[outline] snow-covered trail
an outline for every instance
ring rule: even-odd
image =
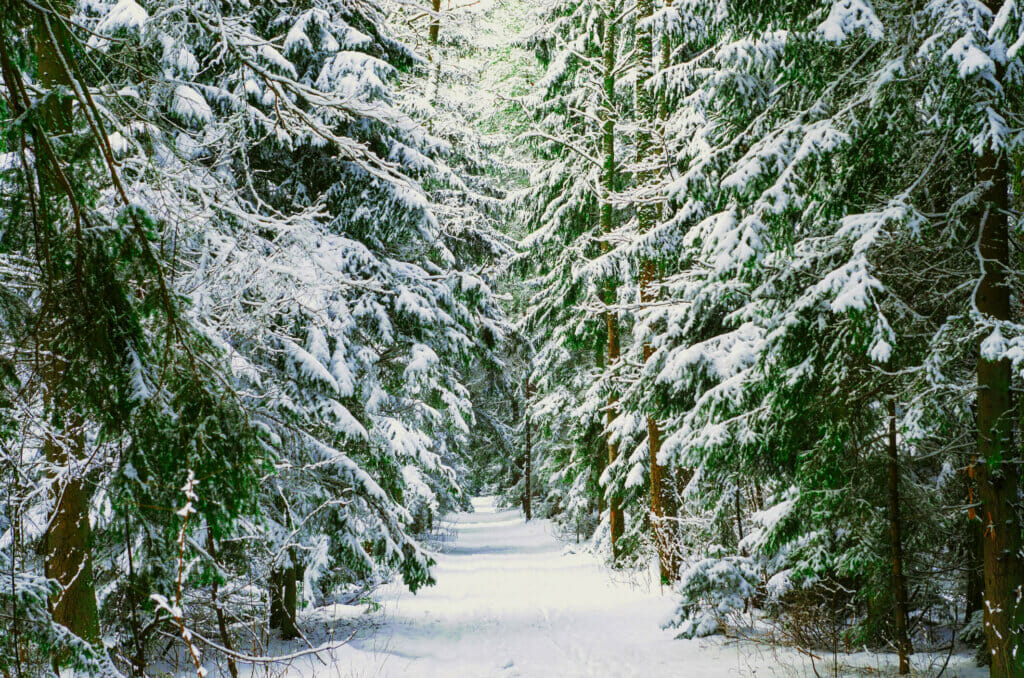
[[[301,674],[318,676],[493,677],[545,678],[583,676],[621,677],[670,675],[694,677],[792,675],[770,652],[752,653],[748,648],[711,641],[680,641],[659,627],[674,609],[673,595],[626,582],[618,582],[589,554],[564,552],[547,521],[536,520],[526,524],[518,511],[497,511],[492,498],[474,499],[475,512],[452,516],[456,540],[437,556],[436,585],[413,595],[394,584],[378,597],[383,607],[382,622],[374,634],[361,634],[348,645],[335,651],[333,661],[306,667]]]

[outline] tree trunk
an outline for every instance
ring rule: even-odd
[[[892,556],[892,582],[895,605],[895,637],[899,658],[899,675],[908,674],[910,670],[910,657],[912,649],[908,631],[908,608],[907,591],[903,566],[903,550],[901,534],[899,488],[899,465],[896,430],[896,408],[895,399],[889,399],[889,410],[888,451],[889,455],[888,472],[889,515]]]
[[[637,183],[642,188],[650,185],[657,175],[654,166],[654,148],[652,129],[667,116],[667,102],[663,96],[657,107],[652,89],[654,73],[654,34],[650,21],[654,12],[654,0],[638,0],[636,17],[638,62],[635,89],[636,106],[638,122],[636,148],[638,170]],[[661,434],[656,416],[648,411],[647,419],[650,478],[650,502],[653,534],[658,551],[661,581],[666,584],[675,581],[680,565],[673,531],[665,518],[676,513],[675,496],[668,470],[658,459]],[[646,258],[642,263],[640,287],[642,304],[653,303],[657,298],[658,269],[654,259]],[[660,207],[644,196],[637,208],[639,233],[647,233],[656,226]],[[659,46],[663,67],[668,58],[669,43],[666,36]],[[648,362],[654,351],[646,341],[643,347],[644,362]]]
[[[669,61],[671,57],[671,42],[668,33],[662,35],[660,48],[661,52],[660,61],[660,68],[663,70],[669,66]],[[667,91],[663,91],[662,95],[658,102],[658,112],[660,120],[664,123],[668,119],[670,112]],[[672,0],[666,0],[666,7],[672,7]]]
[[[1017,509],[1020,492],[1020,459],[1012,438],[1011,364],[1007,359],[989,360],[979,351],[977,365],[978,482],[983,536],[983,562],[985,593],[984,616],[993,678],[1010,678],[1024,675],[1024,634],[1022,630],[1024,606],[1017,603],[1024,580],[1021,558],[1021,524]],[[1011,320],[1010,294],[1004,270],[1011,265],[1008,240],[1008,161],[1004,153],[987,150],[977,161],[977,179],[989,185],[975,214],[978,233],[978,251],[982,260],[983,276],[975,295],[976,307],[983,317],[997,321]]]
[[[741,555],[746,555],[743,551],[741,547],[744,538],[742,506],[741,501],[741,491],[738,484],[734,490],[734,501],[738,544],[738,550]]]
[[[134,647],[134,654],[131,660],[131,673],[133,678],[144,678],[146,662],[142,633],[138,618],[138,610],[139,604],[134,565],[132,542],[132,533],[129,520],[126,515],[124,537],[129,568],[128,587],[128,603],[131,608],[130,622]]]
[[[44,535],[44,571],[46,577],[56,580],[62,588],[52,602],[53,619],[90,643],[99,642],[99,623],[93,576],[92,537],[89,515],[91,490],[85,478],[84,436],[80,430],[82,422],[68,410],[61,394],[67,364],[61,355],[57,330],[51,328],[41,335],[41,345],[48,354],[40,371],[51,415],[52,432],[44,443],[45,458],[63,480],[50,476],[55,485],[54,510]],[[61,45],[54,43],[67,38],[61,22],[39,14],[33,34],[37,59],[39,83],[46,88],[71,87],[71,83],[61,63]],[[44,134],[61,135],[72,131],[71,100],[54,96],[45,106],[42,117]],[[41,189],[57,191],[55,178],[42,176]],[[63,2],[54,7],[61,17],[69,11]],[[50,317],[45,324],[51,327],[59,326],[59,319]]]
[[[650,22],[654,12],[654,0],[638,0],[636,11],[636,30],[637,68],[635,84],[635,96],[637,123],[636,151],[638,168],[637,182],[642,188],[644,183],[654,178],[655,174],[648,166],[651,160],[653,149],[651,130],[658,120],[651,86],[654,74],[654,52],[653,29]],[[658,205],[649,201],[645,201],[637,206],[640,233],[645,233],[655,224],[659,210]]]
[[[429,27],[429,41],[432,46],[437,46],[439,38],[440,22],[439,15],[441,7],[441,0],[432,0],[432,7],[434,14]]]
[[[284,571],[280,569],[275,569],[271,571],[269,583],[270,601],[270,606],[269,627],[272,629],[280,629],[283,627],[284,611],[284,604],[282,596],[284,577]]]
[[[602,231],[606,234],[610,233],[613,226],[611,197],[615,189],[615,164],[613,108],[615,96],[615,25],[614,18],[616,3],[608,2],[605,9],[603,45],[603,81],[605,98],[603,115],[602,146],[604,163],[603,180],[603,190],[600,219]],[[617,317],[614,311],[609,308],[605,314],[607,334],[607,370],[613,370],[620,357],[620,350]],[[618,496],[613,492],[608,492],[609,520],[612,544],[613,557],[617,556],[617,544],[624,531],[624,517]],[[606,416],[606,428],[610,429],[617,407],[617,397],[614,393],[609,395]],[[612,442],[609,433],[607,442],[608,464],[612,466],[618,455],[618,445]],[[614,286],[610,283],[605,286],[605,301],[610,307],[615,301]],[[605,240],[602,244],[602,250],[607,253],[611,245]]]
[[[648,414],[647,421],[650,466],[652,527],[658,551],[661,583],[673,583],[677,578],[680,565],[677,545],[671,519],[675,512],[675,495],[667,468],[658,462],[658,456],[660,449],[660,431],[656,418]],[[644,351],[645,362],[650,357],[651,349],[645,344]]]
[[[649,128],[656,122],[654,102],[650,88],[653,77],[653,30],[649,22],[653,14],[653,0],[638,0],[636,16],[637,44],[638,55],[635,94],[638,127],[636,139],[637,184],[642,189],[649,185],[655,174],[645,167],[652,159],[652,136]],[[649,411],[646,418],[648,433],[651,522],[655,542],[658,550],[661,582],[671,581],[674,577],[669,560],[670,547],[664,530],[663,487],[664,469],[657,459],[660,448],[660,433],[657,418]],[[640,293],[643,304],[655,301],[655,282],[657,267],[653,260],[646,258],[641,265]],[[658,206],[651,202],[642,200],[637,206],[638,229],[641,234],[649,231],[657,224]],[[646,341],[643,346],[644,363],[648,361],[653,353],[652,347]]]
[[[429,58],[432,63],[432,68],[433,90],[431,101],[436,101],[440,87],[440,80],[441,60],[439,50],[437,49],[439,41],[440,23],[441,0],[432,0],[432,7],[434,14],[429,27],[429,43],[431,48],[429,52]]]
[[[297,569],[289,554],[289,566],[283,572],[283,606],[281,624],[282,639],[289,640],[299,637],[296,621],[297,609]]]
[[[85,640],[94,643],[99,641],[98,612],[94,586],[92,556],[92,536],[88,513],[91,493],[84,478],[73,469],[68,471],[71,476],[57,489],[56,507],[45,536],[44,576],[58,581],[62,590],[56,594],[51,606],[54,620]],[[79,433],[65,440],[48,439],[44,445],[47,461],[57,467],[68,467],[73,456],[76,462],[81,462],[82,439]],[[71,455],[64,449],[65,443],[71,448]]]
[[[529,376],[527,376],[525,388],[526,405],[525,432],[525,445],[524,484],[523,507],[525,518],[528,522],[532,517],[532,490],[531,486],[532,462],[532,434],[529,410],[533,387]]]
[[[9,575],[10,595],[13,601],[17,593],[17,586],[16,573],[18,569],[17,559],[21,548],[21,541],[22,521],[20,508],[16,510],[14,504],[14,497],[21,492],[17,491],[18,477],[13,468],[7,487],[6,509],[10,527],[10,546]],[[22,678],[22,663],[20,611],[18,605],[11,605],[11,648],[14,661],[14,675],[18,678]],[[18,459],[19,467],[22,459]],[[9,678],[11,674],[4,673]]]
[[[211,598],[216,614],[221,643],[229,652],[233,652],[232,642],[222,604],[218,599],[218,583],[215,574],[211,588]],[[207,551],[216,564],[217,557],[216,545],[211,532],[207,529]],[[232,656],[228,655],[227,660],[228,670],[232,678],[238,678],[238,672],[235,660]]]

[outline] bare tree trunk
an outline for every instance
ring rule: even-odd
[[[616,47],[614,18],[616,3],[609,1],[605,7],[603,46],[603,80],[605,100],[604,104],[602,136],[602,149],[604,158],[603,187],[600,218],[602,230],[605,234],[610,233],[613,226],[611,197],[615,189],[615,163],[613,107],[615,95],[615,51]],[[606,311],[607,345],[607,369],[613,370],[620,357],[617,315],[610,308]],[[624,532],[624,518],[619,499],[614,493],[609,493],[609,518],[613,555],[617,557],[617,542]],[[606,428],[610,429],[617,407],[617,397],[614,393],[609,395],[606,417]],[[618,446],[609,438],[607,443],[608,465],[613,464],[618,456]],[[610,306],[615,303],[614,287],[609,283],[605,289],[605,302]],[[608,252],[611,245],[606,241],[602,243],[603,251]]]
[[[665,517],[674,515],[675,494],[666,467],[657,461],[661,446],[660,431],[656,418],[648,414],[647,420],[651,489],[651,502],[652,526],[658,551],[661,583],[670,583],[676,580],[680,566],[674,530],[670,521]],[[645,362],[650,358],[651,348],[645,344],[644,349]]]
[[[895,605],[895,637],[899,658],[899,675],[910,673],[910,658],[912,647],[908,632],[908,609],[907,590],[904,575],[900,515],[899,482],[899,464],[896,428],[896,406],[895,399],[890,399],[889,406],[888,452],[889,456],[888,475],[889,514],[892,555],[892,582]]]
[[[436,46],[438,42],[439,38],[440,22],[439,15],[441,7],[441,0],[432,0],[432,8],[435,15],[431,21],[429,29],[429,41],[432,46]]]
[[[1013,405],[1011,391],[1011,367],[1009,359],[989,360],[979,351],[977,365],[978,395],[978,481],[983,528],[983,562],[985,589],[985,626],[993,678],[1016,678],[1024,674],[1024,606],[1018,603],[1024,581],[1024,568],[1021,561],[1021,522],[1017,512],[1021,483],[1020,458],[1012,437]],[[1011,265],[1008,238],[1009,165],[1005,153],[988,150],[977,161],[977,178],[988,186],[976,213],[978,251],[982,260],[983,276],[975,295],[975,304],[981,314],[990,320],[1005,321],[1011,320],[1010,291],[1004,271]]]

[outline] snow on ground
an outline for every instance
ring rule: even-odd
[[[539,519],[526,524],[518,511],[496,510],[493,498],[474,499],[475,512],[451,517],[455,536],[436,557],[436,585],[412,595],[396,582],[376,594],[380,608],[352,617],[365,607],[342,606],[322,608],[305,613],[300,623],[313,643],[321,642],[325,622],[336,626],[335,637],[347,637],[354,622],[359,630],[348,645],[293,661],[285,675],[294,678],[402,677],[407,678],[537,678],[673,676],[700,678],[795,676],[814,675],[810,667],[792,650],[775,650],[715,639],[675,640],[672,631],[660,629],[675,607],[675,595],[608,571],[592,554],[574,552],[555,538],[551,523]],[[895,671],[879,656],[863,655],[851,659],[869,671],[844,675],[886,675]],[[982,676],[959,658],[960,664],[948,668],[944,676]],[[935,675],[945,659],[917,658],[933,666],[921,675]],[[830,669],[818,664],[821,675],[831,675]]]

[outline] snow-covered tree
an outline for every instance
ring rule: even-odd
[[[620,354],[623,314],[617,301],[631,281],[628,271],[617,270],[608,257],[623,212],[614,199],[624,180],[620,167],[627,152],[617,128],[631,106],[632,85],[624,76],[628,68],[633,38],[621,9],[607,3],[554,3],[539,9],[538,28],[521,39],[535,49],[545,72],[523,107],[536,116],[530,134],[539,160],[523,202],[533,228],[523,244],[531,249],[532,276],[526,323],[537,342],[533,381],[538,388],[533,414],[544,432],[539,443],[541,457],[559,461],[549,467],[555,478],[552,499],[573,523],[608,503],[606,526],[613,543],[626,533],[622,505],[627,500],[623,482],[628,460],[618,453],[630,443],[608,427],[618,412],[614,373],[621,368]],[[595,446],[595,428],[607,430],[604,442]],[[595,477],[604,489],[595,497]],[[617,544],[614,551],[633,550]]]
[[[712,40],[708,48],[666,69],[666,84],[685,95],[668,129],[697,124],[699,133],[679,145],[680,172],[665,196],[677,203],[674,217],[654,232],[686,253],[665,280],[664,291],[680,302],[653,312],[666,322],[647,373],[669,393],[664,453],[697,472],[688,492],[715,513],[734,512],[730,553],[762,560],[777,591],[831,579],[856,581],[855,591],[899,596],[901,576],[890,576],[900,551],[889,530],[894,520],[917,539],[902,550],[921,563],[934,562],[949,545],[945,532],[953,522],[937,509],[951,470],[971,466],[970,441],[976,435],[983,446],[976,459],[994,462],[984,427],[975,435],[970,412],[975,376],[970,353],[994,326],[974,291],[986,269],[973,254],[992,210],[1006,216],[1008,188],[990,183],[1002,168],[972,169],[990,150],[998,160],[1019,112],[1014,103],[1016,61],[1004,31],[1017,30],[1015,9],[933,3],[919,9],[845,0],[793,7],[786,3],[720,6],[709,17],[695,11],[690,21]],[[887,466],[904,488],[902,496],[924,510],[898,521],[883,502]],[[744,528],[743,503],[759,504],[766,496],[769,506]],[[998,612],[991,621],[1008,633],[1012,623]],[[979,413],[990,389],[981,381]],[[995,654],[1008,652],[1002,642],[992,642]],[[992,359],[982,342],[981,365]],[[1005,588],[989,593],[1009,602]],[[906,638],[894,638],[906,655]],[[885,433],[892,422],[900,435]]]
[[[144,661],[147,629],[169,613],[189,623],[188,607],[230,601],[243,577],[266,586],[271,622],[292,633],[298,579],[307,600],[399,570],[411,589],[430,582],[430,559],[413,537],[412,508],[453,506],[461,492],[455,466],[466,447],[474,415],[464,367],[503,340],[502,314],[478,267],[507,243],[486,228],[490,244],[468,237],[470,226],[442,203],[472,192],[445,163],[445,144],[403,109],[398,85],[419,57],[394,37],[383,10],[372,2],[311,2],[285,7],[239,3],[146,3],[86,3],[54,14],[31,8],[6,20],[4,34],[15,38],[4,70],[10,131],[23,111],[43,110],[42,120],[14,137],[4,165],[5,215],[22,220],[46,206],[54,237],[4,238],[12,296],[6,332],[22,431],[33,431],[22,466],[78,503],[70,524],[94,528],[79,541],[53,535],[50,543],[95,565],[101,621],[119,628]],[[89,642],[98,638],[97,615],[72,611],[55,619]],[[46,494],[27,488],[21,512],[47,516]],[[74,415],[48,434],[42,415],[59,405]],[[79,602],[97,607],[91,583],[85,576]],[[52,577],[74,576],[79,566],[66,559]],[[40,377],[30,358],[42,351],[48,365]],[[191,511],[179,514],[188,475]],[[54,257],[65,270],[55,279],[46,263]],[[263,606],[242,621],[261,624]],[[192,573],[182,601],[182,568]],[[70,456],[61,440],[79,441]],[[150,594],[170,603],[152,607]],[[222,645],[232,643],[222,622]],[[46,326],[67,328],[53,337]],[[47,90],[24,87],[38,80]]]

